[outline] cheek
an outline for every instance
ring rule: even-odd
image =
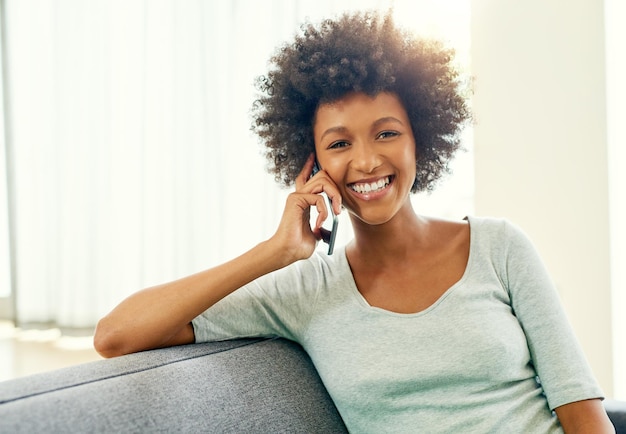
[[[345,165],[343,165],[339,162],[334,160],[332,163],[327,163],[325,170],[328,174],[331,179],[336,185],[340,185],[343,181]]]
[[[328,174],[332,181],[336,183],[341,182],[344,173],[345,167],[345,163],[339,158],[325,158],[327,159],[322,158],[318,158],[318,162],[321,167]]]
[[[403,153],[402,158],[406,163],[406,167],[409,172],[412,176],[410,176],[414,179],[416,175],[416,166],[417,160],[416,153],[416,149],[414,145],[406,147]]]

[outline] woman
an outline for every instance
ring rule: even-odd
[[[133,294],[98,323],[95,347],[105,357],[178,344],[252,336],[281,336],[299,342],[311,357],[350,431],[362,432],[614,432],[600,401],[602,396],[563,313],[555,291],[533,247],[520,230],[505,221],[475,218],[453,221],[423,217],[414,212],[409,193],[432,189],[459,145],[459,133],[469,114],[450,51],[433,42],[418,40],[396,28],[391,18],[357,14],[303,27],[303,33],[273,56],[273,70],[258,82],[262,95],[255,105],[255,130],[265,143],[271,169],[279,181],[294,186],[275,235],[234,260],[195,275]],[[322,235],[321,224],[329,213],[321,193],[327,193],[335,213],[348,210],[354,231],[354,239],[331,256],[314,251]],[[316,207],[320,215],[312,229],[309,222],[310,207]],[[315,163],[323,170],[312,175]]]

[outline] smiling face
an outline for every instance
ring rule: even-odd
[[[416,160],[414,135],[406,111],[398,98],[392,93],[380,93],[374,97],[361,93],[352,93],[339,100],[332,103],[320,105],[316,113],[314,131],[316,154],[320,165],[337,185],[341,193],[344,206],[358,219],[370,225],[385,223],[390,220],[406,205],[410,206],[409,195],[416,176]]]

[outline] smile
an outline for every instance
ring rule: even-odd
[[[391,183],[392,177],[388,176],[383,178],[382,178],[375,182],[367,183],[358,183],[348,184],[348,188],[360,194],[368,194],[375,193],[381,191],[387,187]]]

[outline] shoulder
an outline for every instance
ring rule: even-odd
[[[515,225],[507,219],[503,218],[492,217],[476,216],[467,216],[463,219],[468,222],[473,229],[486,232],[491,232],[495,231],[498,232],[510,227],[514,227]]]
[[[334,254],[330,255],[318,250],[314,252],[312,256],[307,259],[298,261],[271,274],[271,278],[277,284],[301,287],[317,287],[326,282],[335,278],[342,276],[348,268],[345,256],[345,247],[342,246],[335,249]]]
[[[495,265],[499,264],[508,268],[511,263],[519,264],[529,258],[537,256],[536,248],[524,230],[516,224],[504,218],[482,217],[476,217],[470,216],[465,218],[469,221],[471,236],[471,249],[475,257],[489,260]]]
[[[450,238],[469,235],[467,218],[458,220],[427,216],[420,216],[420,219],[425,222],[429,232],[439,241],[446,241]]]
[[[528,238],[525,232],[516,224],[504,218],[468,216],[464,219],[469,222],[472,236],[478,238],[478,241],[496,242],[505,240],[510,241],[514,239],[526,239]]]
[[[502,275],[522,270],[527,270],[539,266],[544,267],[538,251],[531,239],[521,227],[507,219],[487,217],[468,217],[471,229],[471,238],[472,250],[477,258],[488,260],[496,267],[500,269]]]

